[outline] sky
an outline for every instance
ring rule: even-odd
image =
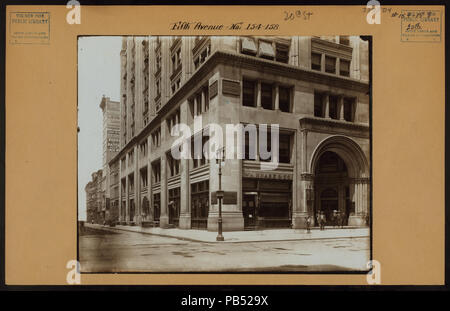
[[[86,201],[85,186],[92,178],[91,174],[96,171],[102,168],[102,112],[99,106],[103,95],[115,101],[120,101],[120,60],[121,40],[121,36],[89,36],[89,37],[78,37],[78,124],[80,131],[78,134],[78,217],[81,221],[86,219]]]

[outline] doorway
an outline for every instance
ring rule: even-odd
[[[337,211],[339,211],[338,197],[338,193],[335,189],[329,188],[322,191],[321,196],[321,209],[320,209],[325,215],[326,225],[334,225],[334,216]]]
[[[256,229],[257,223],[257,194],[255,193],[244,193],[243,197],[242,206],[244,221],[244,230],[251,230]]]

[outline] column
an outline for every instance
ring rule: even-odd
[[[366,216],[369,211],[368,212],[367,203],[367,191],[368,185],[366,182],[366,180],[365,179],[363,185],[362,183],[363,188],[362,195],[362,214],[364,218],[364,222],[366,217]]]
[[[344,119],[344,96],[340,95],[342,96],[339,96],[338,102],[338,106],[339,120],[343,121]]]
[[[205,93],[203,87],[201,90],[201,102],[200,113],[203,113],[205,110]]]
[[[128,174],[127,176],[128,169],[127,169],[129,158],[128,154],[127,152],[125,165],[126,167],[124,171],[125,175],[125,218],[124,220],[127,224],[129,220],[129,195]]]
[[[279,85],[277,84],[275,84],[274,91],[275,95],[274,93],[275,98],[274,102],[275,110],[278,111],[279,109]]]
[[[179,228],[186,229],[191,229],[191,215],[189,206],[190,198],[190,194],[189,171],[189,159],[181,159],[180,162],[180,211]]]
[[[153,215],[153,202],[152,181],[152,174],[150,153],[151,147],[151,135],[149,135],[147,139],[148,146],[147,163],[147,196],[149,205],[149,209],[148,213],[147,218],[148,221],[152,221],[154,220]]]
[[[338,56],[336,59],[336,74],[339,75],[340,75],[340,59]]]
[[[321,71],[324,72],[325,72],[325,55],[323,52],[321,55]]]
[[[198,115],[198,103],[197,96],[194,96],[194,117]]]
[[[139,150],[138,145],[137,143],[134,147],[134,160],[135,158],[134,167],[134,180],[135,188],[134,186],[135,206],[135,222],[139,223],[140,224],[141,219],[140,214],[141,216],[141,201],[140,190],[141,192],[140,185],[140,173],[138,160],[139,158],[138,152]]]
[[[306,130],[302,130],[301,133],[302,140],[301,159],[302,166],[301,168],[301,172],[306,172],[308,171],[307,164],[307,132]]]
[[[364,186],[363,181],[359,178],[355,180],[354,202],[355,200],[355,213],[349,217],[349,226],[356,226],[360,227],[365,225],[364,210]]]
[[[166,175],[167,168],[167,164],[166,155],[164,152],[161,156],[161,183],[160,181],[161,189],[161,204],[160,227],[163,228],[167,228],[169,222],[167,194],[167,173]]]
[[[119,180],[119,203],[118,201],[119,219],[118,217],[119,222],[123,221],[122,216],[122,208],[124,208],[122,205],[122,162],[120,158],[119,161],[119,170],[118,174]]]
[[[323,99],[323,105],[324,117],[326,118],[330,118],[329,113],[329,94],[324,94]]]
[[[292,224],[294,229],[306,228],[306,219],[312,212],[314,200],[314,186],[313,175],[309,173],[301,173],[300,175],[298,171],[296,173],[300,177],[297,183],[297,188],[296,186],[297,194],[296,203],[292,206],[296,208],[292,212]]]
[[[261,108],[261,82],[259,81],[257,81],[256,99],[256,102],[257,108]]]

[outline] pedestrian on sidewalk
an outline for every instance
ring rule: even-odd
[[[320,217],[320,230],[324,230],[325,226],[325,221],[326,221],[324,212],[322,210],[319,217]]]
[[[308,233],[312,232],[310,231],[311,221],[311,216],[308,216],[306,219],[306,225],[307,233]]]

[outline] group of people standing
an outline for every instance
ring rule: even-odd
[[[331,216],[331,222],[334,227],[339,227],[339,225],[342,229],[344,226],[345,221],[345,217],[344,213],[341,212],[336,210],[333,210],[333,212]],[[325,225],[327,222],[326,216],[324,211],[319,211],[316,215],[316,222],[319,226],[320,230],[325,230]],[[308,216],[306,219],[306,227],[308,234],[310,231],[312,220],[312,216]]]

